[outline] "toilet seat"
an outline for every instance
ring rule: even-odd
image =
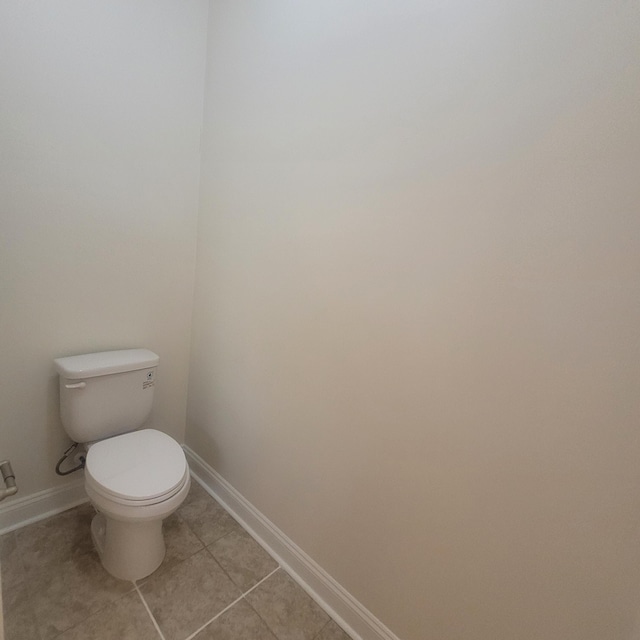
[[[107,499],[122,505],[135,506],[153,505],[169,499],[181,490],[189,478],[189,471],[184,452],[178,443],[171,437],[153,428],[128,433],[95,443],[88,450],[85,468],[85,480],[87,487]]]

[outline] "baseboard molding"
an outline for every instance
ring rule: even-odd
[[[188,459],[192,476],[230,512],[280,564],[321,607],[355,640],[401,640],[352,596],[334,579],[258,510],[205,461],[185,444],[184,449]]]
[[[0,505],[0,535],[14,530],[64,511],[88,501],[84,488],[84,481],[80,479],[72,483],[59,487],[45,490],[20,498],[15,499],[5,505]]]

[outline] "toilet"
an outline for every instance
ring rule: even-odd
[[[71,439],[86,448],[85,489],[97,512],[91,523],[91,534],[102,563],[106,570],[117,578],[135,581],[147,576],[159,567],[166,553],[161,522],[174,512],[185,499],[190,487],[189,467],[181,446],[167,434],[152,428],[141,429],[150,415],[159,356],[146,349],[128,349],[57,358],[54,362],[59,375],[61,417],[64,429]]]

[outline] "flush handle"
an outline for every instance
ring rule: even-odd
[[[65,388],[68,389],[82,389],[86,387],[86,383],[84,382],[78,382],[80,383],[66,384],[65,383]]]

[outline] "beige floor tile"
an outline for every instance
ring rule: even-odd
[[[58,636],[56,640],[159,640],[160,636],[155,627],[137,592],[132,592],[93,615],[89,617],[79,624]]]
[[[76,556],[81,556],[92,550],[93,546],[90,533],[90,524],[95,512],[91,504],[85,504],[47,519],[22,528],[16,532],[17,543],[25,569],[29,576],[33,570],[39,572],[43,569],[66,561]]]
[[[166,547],[166,554],[163,564],[167,566],[186,559],[204,548],[204,545],[187,524],[178,514],[175,513],[163,521],[163,531]]]
[[[27,587],[24,569],[17,545],[15,533],[8,533],[0,538],[0,560],[2,579],[3,608],[5,640],[41,640]]]
[[[181,640],[196,631],[242,594],[205,548],[186,560],[153,575],[139,588],[143,596],[167,640]]]
[[[187,503],[204,499],[213,499],[206,489],[196,480],[192,476],[190,489],[187,497],[185,501]]]
[[[29,595],[25,582],[19,582],[12,585],[11,589],[5,589],[3,585],[3,607],[5,640],[41,640],[41,638]]]
[[[240,589],[245,592],[278,567],[277,563],[249,534],[242,530],[238,531],[234,530],[208,547],[210,552]]]
[[[345,632],[331,619],[326,626],[322,630],[315,640],[351,640],[350,636]]]
[[[281,569],[245,596],[247,600],[269,627],[279,640],[313,640],[329,620],[328,615]]]
[[[166,548],[166,554],[159,568],[152,574],[136,581],[138,587],[146,583],[151,577],[188,558],[204,548],[204,544],[193,532],[183,519],[176,512],[163,521],[163,532]]]
[[[188,497],[178,510],[178,514],[205,545],[209,545],[232,531],[243,530],[240,526],[217,501],[212,498],[197,482],[193,481]]]
[[[28,580],[31,604],[37,620],[40,633],[43,639],[54,638],[60,633],[76,625],[89,616],[131,591],[134,587],[133,583],[119,580],[110,575],[102,566],[96,552],[92,551],[79,556],[75,555],[70,559],[51,566],[44,566],[40,572],[32,570]]]
[[[7,593],[15,585],[24,581],[25,577],[25,573],[21,555],[18,549],[15,533],[11,532],[0,537],[0,562],[2,578],[2,584],[3,592]]]
[[[218,504],[215,500],[197,481],[192,479],[189,492],[185,500],[178,511],[182,511],[185,507],[201,505],[211,502]]]
[[[263,621],[245,600],[241,600],[195,636],[194,640],[277,640]]]

